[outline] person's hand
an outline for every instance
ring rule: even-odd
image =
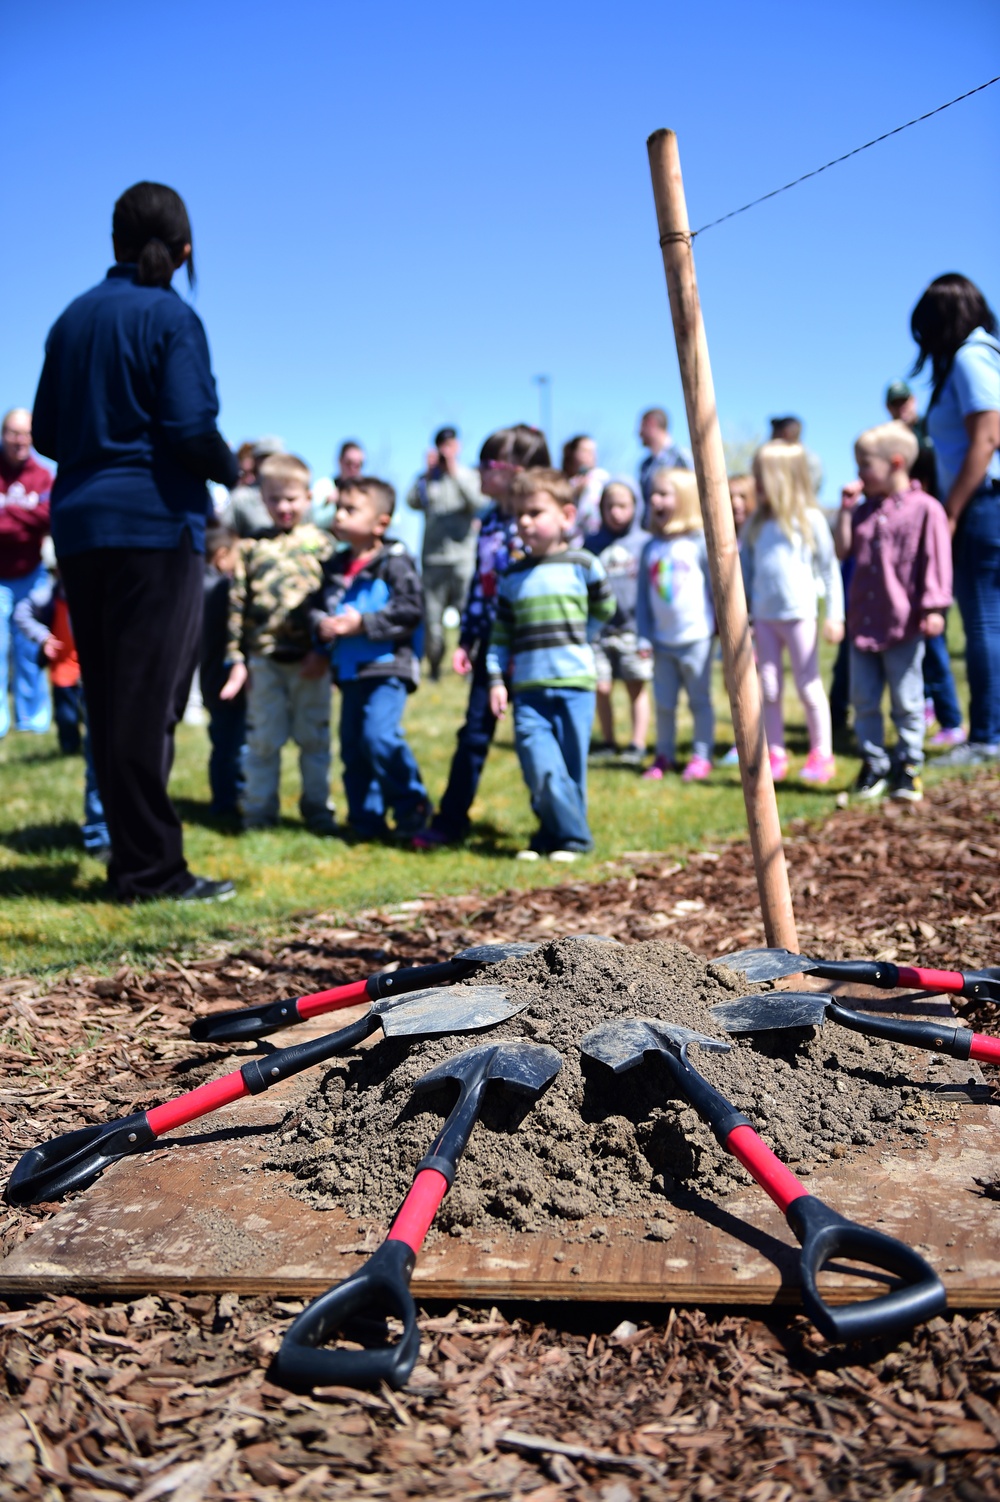
[[[441,461],[437,448],[431,448],[426,452],[425,459],[425,470],[428,475],[432,473],[438,466]]]
[[[236,662],[231,668],[225,684],[221,688],[219,696],[222,701],[230,701],[236,697],[248,681],[249,674],[245,662]]]
[[[950,536],[954,539],[957,529],[959,518],[954,515],[946,509],[946,515]]]
[[[324,617],[317,628],[317,633],[322,640],[330,640],[339,637],[363,634],[363,619],[361,613],[352,607],[346,607],[342,612],[333,617]],[[326,632],[322,628],[328,624]]]
[[[843,510],[853,510],[863,494],[863,482],[859,479],[848,483],[841,489],[840,504]]]
[[[312,680],[320,679],[329,673],[329,663],[325,655],[315,650],[310,650],[302,661],[300,675],[303,679]]]
[[[928,613],[921,619],[921,633],[926,636],[933,637],[941,635],[945,629],[945,616],[936,610]]]
[[[50,634],[46,639],[42,646],[42,651],[46,659],[51,662],[56,660],[59,654],[61,644],[58,638],[54,635]]]
[[[832,622],[828,620],[824,622],[822,630],[823,639],[828,643],[836,645],[843,641],[845,633],[845,626],[843,622]]]
[[[324,616],[316,622],[315,630],[317,635],[320,640],[326,642],[332,640],[337,633],[335,624],[336,618],[332,616]]]
[[[502,721],[505,717],[508,701],[508,692],[505,684],[499,683],[491,686],[489,698],[491,712],[498,721]]]
[[[445,451],[437,451],[436,456],[437,462],[446,473],[452,476],[456,473],[457,467],[457,456],[449,445]]]
[[[473,664],[465,648],[457,646],[452,657],[452,669],[458,676],[465,676],[472,672]]]

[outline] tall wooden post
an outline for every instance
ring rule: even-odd
[[[763,728],[762,710],[728,486],[725,456],[717,412],[707,341],[701,313],[676,135],[665,128],[652,134],[647,142],[658,225],[694,460],[701,499],[712,586],[764,927],[768,945],[799,951],[774,788]]]

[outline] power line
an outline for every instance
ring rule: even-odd
[[[778,188],[750,202],[691,232],[691,239],[779,195],[911,127],[924,121],[990,87],[1000,81],[1000,74],[992,79],[921,115],[898,126]]]

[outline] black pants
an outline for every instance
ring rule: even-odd
[[[85,689],[94,764],[112,845],[109,880],[113,895],[121,899],[167,895],[184,890],[191,880],[183,855],[181,824],[166,792],[174,751],[173,730],[183,714],[200,648],[204,563],[187,535],[178,550],[97,549],[60,560]]]

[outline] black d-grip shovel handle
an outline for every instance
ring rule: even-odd
[[[945,1288],[928,1263],[915,1251],[894,1238],[846,1219],[813,1195],[804,1194],[793,1201],[785,1213],[787,1222],[801,1244],[800,1267],[802,1305],[819,1331],[829,1340],[843,1342],[898,1336],[911,1330],[915,1325],[945,1312],[947,1304]],[[859,1303],[831,1307],[821,1298],[816,1281],[821,1268],[834,1257],[848,1257],[894,1274],[903,1280],[903,1285],[882,1296]]]
[[[420,1340],[416,1310],[408,1285],[417,1255],[404,1241],[386,1240],[359,1270],[310,1304],[290,1325],[275,1360],[276,1374],[281,1382],[298,1391],[328,1385],[377,1388],[383,1380],[396,1390],[404,1385],[416,1362]],[[324,1341],[337,1330],[362,1335],[366,1326],[383,1331],[386,1316],[398,1318],[403,1324],[402,1338],[390,1345],[380,1344],[361,1350],[323,1347]]]
[[[4,1198],[10,1205],[24,1205],[57,1200],[71,1190],[85,1187],[107,1167],[125,1156],[149,1148],[156,1140],[145,1113],[137,1113],[129,1117],[110,1123],[79,1128],[25,1152],[13,1169],[4,1191]]]

